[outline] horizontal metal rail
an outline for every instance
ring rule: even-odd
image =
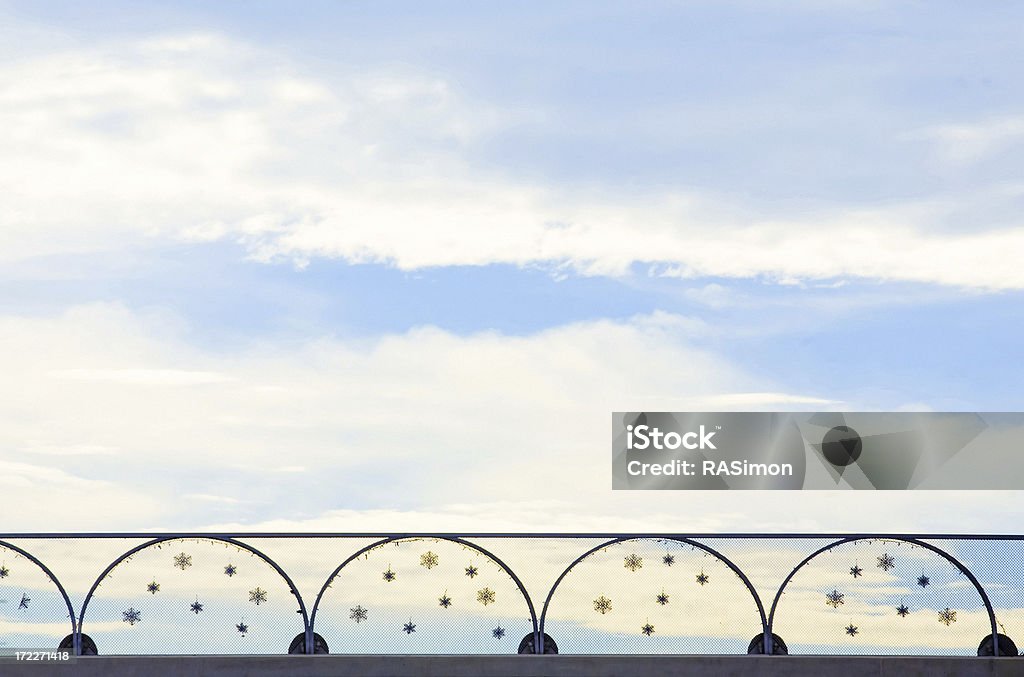
[[[448,532],[395,532],[373,531],[351,532],[276,532],[218,531],[214,532],[154,531],[135,532],[0,532],[0,539],[115,539],[172,537],[177,538],[269,538],[280,539],[303,538],[452,538],[577,539],[589,538],[600,539],[688,538],[697,539],[839,539],[843,538],[876,539],[976,540],[987,541],[1024,540],[1024,534],[976,534],[895,532],[889,533],[865,532],[768,532],[764,533],[750,532],[476,532],[470,531]]]

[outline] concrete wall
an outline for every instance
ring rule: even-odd
[[[647,677],[705,676],[812,677],[943,677],[1024,676],[1024,658],[928,657],[745,656],[525,656],[209,656],[83,657],[70,664],[0,662],[1,677],[214,677],[393,677],[400,676],[429,677]]]

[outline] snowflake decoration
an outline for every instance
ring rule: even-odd
[[[670,566],[670,567],[674,564],[675,560],[674,556],[670,554],[666,554],[663,558],[663,562],[666,566]]]
[[[850,568],[850,575],[856,578],[861,577],[863,570],[856,564]]]
[[[505,630],[499,626],[492,630],[492,636],[497,639],[502,639],[505,634]]]
[[[846,634],[852,637],[857,635],[859,631],[857,627],[851,623],[845,629]]]
[[[136,623],[141,622],[141,615],[140,611],[136,610],[132,607],[129,607],[129,609],[123,612],[123,621],[127,623],[132,626]]]
[[[198,601],[198,597],[195,602],[190,605],[190,610],[197,615],[203,611],[203,604]]]
[[[923,574],[917,578],[917,584],[923,588],[927,587],[930,583],[930,578]]]
[[[877,567],[882,568],[884,572],[889,570],[895,567],[895,558],[888,554],[889,553],[885,553],[877,558]]]
[[[355,608],[350,608],[350,613],[349,618],[354,621],[358,624],[363,621],[367,620],[367,609],[358,604]]]
[[[839,592],[835,589],[826,595],[826,604],[834,608],[838,608],[838,606],[844,604],[844,594]]]
[[[612,604],[610,599],[602,595],[593,601],[594,606],[594,610],[602,614],[603,615],[612,610]]]
[[[416,625],[412,623],[411,618],[409,622],[403,625],[403,631],[408,635],[412,634],[416,630]]]
[[[0,579],[5,578],[9,575],[10,572],[8,568],[4,565],[0,565]]]
[[[496,597],[495,592],[488,587],[485,587],[477,592],[477,601],[486,606],[491,603],[495,602]]]
[[[186,569],[192,566],[192,557],[183,552],[178,555],[174,557],[174,566],[184,571]]]
[[[696,577],[696,582],[702,586],[706,585],[710,579],[702,570]]]
[[[443,596],[438,599],[439,605],[444,608],[448,608],[451,606],[452,602],[451,598],[447,595],[447,591]]]
[[[654,633],[655,629],[653,625],[648,622],[643,626],[642,625],[641,632],[646,635],[650,636]]]
[[[439,559],[437,555],[431,551],[429,551],[421,555],[420,562],[421,565],[429,570],[438,565]]]
[[[31,598],[26,595],[28,594],[23,593],[18,609],[21,610],[27,610],[30,602]]]
[[[475,566],[471,565],[465,568],[465,575],[471,578],[471,579],[478,575],[478,570]]]
[[[947,607],[943,611],[939,612],[938,617],[939,621],[948,627],[950,625],[956,621],[956,611],[952,610]]]
[[[643,566],[642,562],[642,558],[634,553],[625,558],[624,559],[624,567],[634,572]]]
[[[384,572],[383,571],[382,577],[384,581],[388,582],[392,582],[397,579],[397,574],[393,571],[389,565],[388,569]]]
[[[160,590],[160,585],[154,580],[148,584],[146,588],[148,592],[154,595]]]
[[[229,577],[233,577],[237,572],[237,568],[232,563],[224,567],[224,574]]]
[[[897,614],[901,617],[906,617],[909,613],[909,608],[902,604],[896,610]]]
[[[663,606],[669,603],[669,594],[668,596],[663,589],[662,592],[656,596],[656,600],[658,604]]]
[[[257,587],[249,592],[249,601],[257,605],[268,601],[267,591],[266,591],[257,586]]]
[[[237,630],[244,638],[248,631],[248,626],[243,622],[236,625]]]

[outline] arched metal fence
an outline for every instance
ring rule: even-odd
[[[1024,535],[804,534],[196,533],[138,534],[0,534],[0,651],[64,648],[73,654],[474,653],[696,653],[1018,655],[1012,637],[1024,637]]]

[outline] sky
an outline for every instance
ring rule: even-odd
[[[7,2],[0,2],[0,480],[5,531],[245,530],[326,531],[1017,531],[1024,510],[1018,492],[751,492],[742,494],[611,491],[609,417],[612,411],[831,410],[1015,411],[1021,409],[1024,229],[1021,225],[1024,100],[1018,78],[1024,8],[1007,3],[745,2],[371,3]]]

